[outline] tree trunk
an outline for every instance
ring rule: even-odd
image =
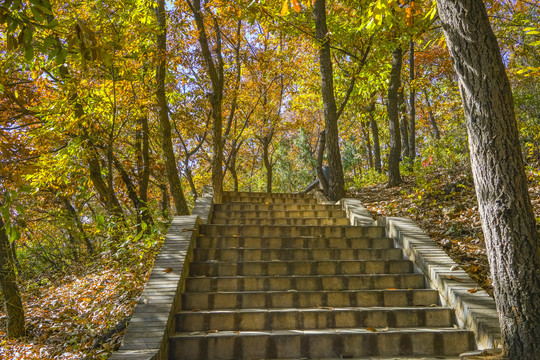
[[[388,186],[390,187],[397,186],[401,181],[400,171],[399,167],[401,151],[401,142],[399,122],[398,101],[398,90],[400,86],[400,79],[402,59],[402,51],[399,47],[392,52],[392,65],[388,90],[387,109],[389,120],[389,145],[390,147],[388,163]]]
[[[238,176],[236,168],[236,160],[237,152],[235,148],[235,144],[233,142],[233,147],[231,151],[233,152],[231,155],[230,166],[230,170],[233,181],[234,191],[237,192],[239,191],[239,187]]]
[[[118,199],[113,191],[111,191],[103,179],[102,175],[101,166],[97,152],[93,147],[92,143],[90,142],[90,149],[88,149],[87,160],[89,168],[90,176],[93,185],[96,190],[101,201],[105,206],[108,211],[119,219],[124,220],[124,216],[122,208]],[[87,133],[84,138],[89,139]]]
[[[368,124],[364,122],[361,123],[361,128],[364,138],[365,148],[367,156],[368,162],[368,166],[370,169],[374,167],[372,149],[369,133],[368,129],[367,128]]]
[[[210,101],[212,109],[213,125],[212,124],[213,141],[212,180],[214,195],[214,202],[221,203],[223,194],[223,141],[222,136],[223,128],[222,108],[223,86],[223,60],[221,52],[221,33],[216,18],[214,18],[214,25],[216,37],[216,41],[215,48],[217,64],[215,64],[210,49],[207,38],[200,0],[193,0],[192,10],[198,31],[199,36],[198,38],[202,53],[212,85],[212,92],[210,95]]]
[[[263,162],[265,167],[266,173],[266,193],[272,193],[273,166],[270,157],[270,151],[269,153],[270,145],[274,134],[274,130],[273,128],[268,131],[270,132],[260,139],[263,150]]]
[[[121,163],[117,158],[113,156],[113,162],[115,167],[119,172],[128,192],[128,196],[139,214],[144,205],[140,200],[138,196],[136,191],[136,187],[131,180],[130,176],[124,168]],[[153,219],[147,211],[144,220],[148,225],[153,225]]]
[[[453,60],[463,102],[468,133],[472,168],[482,224],[492,276],[495,298],[501,326],[504,354],[510,359],[540,359],[540,246],[534,214],[529,198],[527,178],[525,173],[516,121],[511,87],[507,77],[497,41],[491,28],[485,6],[481,0],[437,0],[438,8],[449,51]]]
[[[323,169],[323,164],[326,140],[325,129],[319,133],[319,144],[317,160],[317,175],[322,188],[324,193],[328,195],[328,182],[324,174]]]
[[[167,184],[164,183],[159,185],[159,187],[161,191],[161,211],[164,218],[167,219],[169,215],[170,203],[170,198],[168,189]]]
[[[411,39],[409,43],[409,86],[410,84],[409,100],[409,155],[411,163],[413,163],[415,159],[416,155],[416,149],[415,120],[416,113],[415,100],[415,95],[416,93],[413,84],[415,77],[415,62],[414,41]]]
[[[333,72],[330,48],[326,20],[326,0],[317,0],[314,4],[314,13],[316,33],[317,40],[320,42],[319,46],[319,62],[321,74],[321,86],[324,109],[327,158],[329,169],[328,197],[332,200],[337,201],[345,195],[343,170],[339,145],[339,138],[337,122],[338,117],[333,85]]]
[[[158,64],[156,68],[156,79],[157,89],[156,93],[161,134],[161,142],[167,177],[169,183],[170,191],[174,201],[177,215],[185,215],[189,214],[189,210],[184,195],[173,148],[171,127],[169,119],[165,87],[165,79],[167,62],[166,57],[167,48],[166,43],[166,21],[165,0],[159,0],[156,13],[159,30],[157,37],[158,60]]]
[[[88,252],[90,255],[94,255],[95,251],[93,246],[89,238],[84,230],[83,224],[76,210],[67,197],[61,195],[61,200],[64,206],[77,227],[78,230],[84,242]]]
[[[16,273],[9,240],[6,231],[2,216],[0,216],[0,290],[2,291],[4,302],[4,306],[7,316],[7,334],[9,338],[17,338],[24,337],[26,333],[24,317],[24,311],[21,298],[17,284],[16,277]]]
[[[142,207],[141,212],[141,216],[143,221],[148,224],[153,223],[148,207],[148,187],[150,175],[150,162],[149,139],[149,130],[148,117],[146,116],[140,119],[141,123],[142,147],[141,152],[142,168],[140,172],[138,172],[139,178],[139,198]]]
[[[426,89],[424,87],[423,91],[425,98],[428,111],[428,115],[432,129],[434,138],[438,140],[440,140],[440,132],[433,114],[432,107],[430,103]]]
[[[374,167],[376,171],[380,173],[382,172],[381,163],[380,148],[379,135],[378,126],[375,119],[373,114],[375,109],[375,102],[371,101],[368,107],[368,114],[370,122],[370,126],[372,134],[373,142],[373,147]]]
[[[403,87],[400,87],[398,94],[400,125],[401,147],[402,151],[401,152],[403,160],[410,158],[409,146],[408,139],[409,141],[408,133],[408,129],[407,110],[404,97],[403,91]]]

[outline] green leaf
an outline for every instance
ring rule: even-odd
[[[64,63],[66,59],[67,55],[67,51],[65,49],[61,49],[56,55],[55,61],[56,65],[60,65]]]
[[[25,49],[25,59],[28,61],[32,61],[34,57],[34,50],[32,45],[30,44],[28,44]]]
[[[30,8],[33,15],[36,21],[40,23],[44,21],[45,19],[41,14],[38,9],[37,7],[33,6]]]

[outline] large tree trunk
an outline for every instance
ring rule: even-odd
[[[165,79],[167,62],[166,57],[167,46],[166,45],[166,23],[165,0],[159,0],[156,13],[159,30],[157,37],[158,59],[158,64],[156,68],[156,79],[157,89],[156,93],[161,134],[162,139],[161,143],[165,165],[167,178],[169,183],[170,191],[174,201],[177,215],[185,215],[189,214],[189,210],[184,195],[175,157],[172,141],[172,133],[168,113],[168,108],[165,89]]]
[[[411,39],[409,43],[409,85],[410,83],[409,102],[409,155],[411,163],[415,160],[416,154],[415,117],[416,117],[415,94],[415,89],[413,84],[415,77],[415,71],[414,67],[415,62],[414,41]]]
[[[339,143],[338,125],[337,127],[338,116],[333,87],[333,72],[330,48],[326,20],[326,0],[317,0],[314,4],[314,16],[315,20],[316,36],[319,42],[319,62],[321,74],[321,86],[324,109],[327,158],[329,169],[329,173],[328,195],[330,199],[336,201],[345,196],[344,183],[344,178]]]
[[[492,31],[484,4],[481,0],[437,0],[439,13],[448,46],[458,78],[465,114],[468,133],[472,168],[482,224],[492,276],[495,300],[499,314],[505,356],[511,359],[540,359],[540,246],[535,219],[528,193],[527,177],[525,173],[515,115],[512,93],[495,35]]]
[[[319,135],[319,143],[317,161],[317,175],[322,188],[324,193],[328,195],[328,182],[325,175],[324,176],[323,167],[324,154],[326,147],[326,139],[325,130],[322,130]]]
[[[400,86],[400,81],[402,58],[402,49],[398,47],[397,49],[392,52],[392,66],[390,76],[390,81],[388,90],[387,109],[389,120],[389,144],[390,148],[388,162],[388,186],[390,187],[397,186],[401,181],[400,171],[399,167],[401,151],[401,141],[399,123],[398,100],[398,90]]]
[[[401,148],[401,152],[403,160],[410,158],[409,145],[408,129],[407,110],[404,97],[403,88],[401,86],[398,95],[400,123]]]
[[[428,111],[428,115],[432,129],[434,138],[438,140],[440,140],[440,132],[434,116],[432,108],[426,89],[424,87],[423,91],[425,98]]]
[[[2,292],[4,301],[4,306],[7,316],[7,335],[11,338],[19,338],[25,336],[26,330],[25,331],[24,311],[16,280],[16,273],[9,240],[6,231],[2,217],[0,214],[0,288]]]
[[[373,142],[373,146],[374,166],[375,170],[380,173],[382,172],[381,163],[380,148],[379,133],[378,126],[373,114],[375,109],[375,102],[372,100],[368,106],[367,111],[368,109],[368,115],[370,122],[370,126],[372,134]]]
[[[214,200],[217,204],[222,202],[223,190],[223,141],[222,136],[223,128],[222,102],[223,92],[223,60],[221,52],[221,33],[216,18],[214,18],[214,25],[216,36],[215,53],[216,51],[216,63],[215,63],[210,50],[203,17],[200,0],[194,0],[192,5],[187,1],[192,8],[193,13],[198,31],[198,38],[202,53],[212,85],[212,92],[210,95],[210,101],[212,109],[213,125],[212,123],[213,145],[212,174],[212,180],[214,195]]]

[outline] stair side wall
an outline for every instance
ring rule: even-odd
[[[375,225],[384,226],[388,237],[393,238],[396,245],[404,251],[405,257],[413,261],[418,269],[426,276],[429,287],[438,291],[441,297],[442,305],[452,307],[455,312],[458,325],[475,333],[476,344],[479,349],[494,349],[502,347],[499,320],[494,300],[483,290],[478,288],[476,284],[432,239],[409,218],[387,217],[380,218],[375,221],[358,199],[345,198],[340,201],[343,209],[351,220],[351,225]]]
[[[207,223],[211,215],[213,201],[211,189],[205,189],[203,196],[197,199],[191,216],[175,216],[172,221],[168,232],[154,264],[149,279],[137,304],[129,324],[120,349],[111,355],[110,360],[165,360],[169,358],[169,338],[175,327],[175,313],[181,309],[182,294],[185,287],[185,279],[189,274],[189,265],[193,258],[193,249],[199,230],[199,225]]]

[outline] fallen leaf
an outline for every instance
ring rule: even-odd
[[[169,267],[169,268],[164,269],[163,272],[165,273],[169,273],[173,271],[173,269]]]
[[[377,332],[378,330],[374,328],[370,327],[367,327],[366,330],[372,332]]]
[[[195,228],[182,228],[182,231],[186,232],[189,231],[197,231],[197,229]]]
[[[218,333],[219,331],[220,330],[212,329],[210,330],[208,330],[207,333]]]
[[[443,278],[449,280],[453,280],[455,281],[462,282],[465,280],[457,278],[453,275],[444,275]]]
[[[474,288],[472,289],[471,289],[466,290],[470,293],[476,293],[478,290],[478,288]]]

